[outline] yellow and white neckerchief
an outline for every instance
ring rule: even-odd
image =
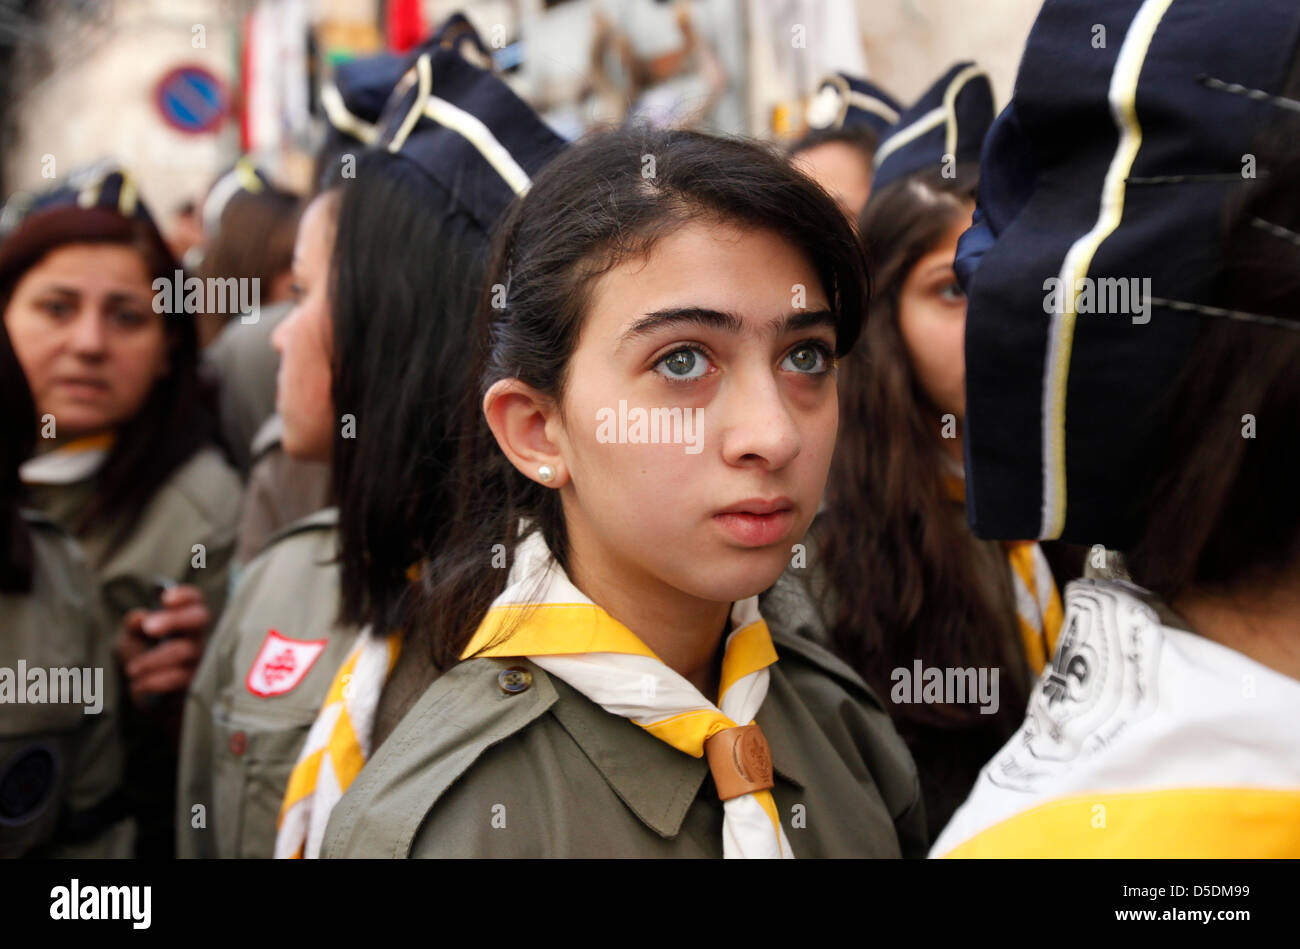
[[[1054,653],[1062,622],[1063,610],[1053,574],[1040,546],[1035,540],[1003,542],[1011,573],[1018,622],[1026,658],[1034,674],[1040,674]],[[945,491],[950,499],[961,502],[965,501],[965,479],[959,475],[950,472],[944,476]]]
[[[275,858],[318,858],[330,812],[363,767],[370,754],[374,718],[383,687],[401,649],[401,634],[396,632],[384,637],[376,636],[368,625],[361,633],[336,674],[290,776],[280,813],[274,851]]]
[[[610,713],[627,718],[657,738],[694,757],[704,757],[706,740],[727,729],[752,723],[766,695],[769,683],[769,668],[778,658],[756,596],[734,604],[723,658],[718,707],[713,705],[686,679],[668,667],[637,636],[579,591],[554,559],[539,531],[519,543],[506,590],[495,600],[462,657],[524,657],[571,686]],[[725,858],[793,858],[771,791],[761,790],[724,800],[723,853]]]
[[[103,466],[116,439],[113,432],[105,432],[100,434],[70,441],[29,459],[20,466],[20,478],[22,483],[32,485],[65,485],[82,481],[92,476]]]

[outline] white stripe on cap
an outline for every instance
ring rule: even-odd
[[[851,90],[848,95],[848,100],[851,105],[861,110],[879,115],[891,123],[897,123],[900,114],[877,97]]]
[[[513,191],[518,195],[525,194],[530,184],[529,176],[483,122],[475,116],[448,101],[435,96],[429,96],[423,113],[436,122],[457,132],[470,141]]]
[[[1043,386],[1042,413],[1042,446],[1043,494],[1039,539],[1054,539],[1060,537],[1066,517],[1065,410],[1068,376],[1077,311],[1077,280],[1086,277],[1096,252],[1102,242],[1116,230],[1121,222],[1126,194],[1126,182],[1142,142],[1142,131],[1137,119],[1135,101],[1140,74],[1157,27],[1174,0],[1144,0],[1127,31],[1113,70],[1108,96],[1113,121],[1119,133],[1119,141],[1102,187],[1098,220],[1090,230],[1076,241],[1065,256],[1058,279],[1066,290],[1064,311],[1051,316]]]
[[[422,103],[431,93],[431,61],[427,53],[419,57],[414,68],[418,81],[418,87],[416,97],[411,108],[388,145],[388,150],[395,153],[399,151],[417,122],[422,111]],[[407,77],[398,82],[400,86],[407,84]]]
[[[331,82],[324,85],[320,92],[321,104],[330,122],[335,128],[352,136],[367,145],[372,145],[378,136],[378,131],[374,125],[361,119],[348,109],[335,83]]]
[[[878,169],[885,158],[900,148],[946,122],[945,154],[955,154],[957,142],[958,127],[955,109],[955,99],[965,85],[974,78],[987,75],[980,66],[972,64],[955,75],[945,91],[943,105],[932,110],[905,127],[890,135],[877,151],[874,164]]]
[[[478,117],[446,100],[430,94],[431,66],[427,53],[418,60],[420,89],[416,102],[389,146],[389,150],[395,152],[401,148],[421,114],[435,122],[459,134],[473,145],[516,195],[523,195],[531,184],[530,177],[484,123]]]

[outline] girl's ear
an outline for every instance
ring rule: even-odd
[[[526,477],[551,488],[561,488],[567,481],[568,472],[559,447],[553,438],[554,426],[560,424],[559,408],[554,401],[516,378],[507,378],[493,384],[484,397],[483,411],[488,424],[500,448],[514,466]]]

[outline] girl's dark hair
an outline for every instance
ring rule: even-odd
[[[567,564],[567,541],[559,494],[519,474],[499,450],[481,412],[482,397],[496,381],[513,376],[559,403],[563,395],[566,369],[579,337],[593,281],[623,261],[647,253],[657,239],[695,220],[721,220],[776,232],[800,249],[814,266],[836,316],[838,352],[848,352],[858,334],[867,299],[865,260],[848,222],[828,195],[774,152],[756,143],[683,130],[663,131],[635,127],[595,133],[568,148],[538,176],[526,197],[514,204],[500,233],[481,297],[472,347],[475,359],[474,383],[464,404],[450,533],[425,574],[422,632],[440,669],[454,664],[507,579],[507,571],[492,563],[495,553],[515,550],[522,518],[538,529],[561,564]]]
[[[27,592],[31,587],[33,565],[31,539],[20,513],[22,491],[19,475],[19,467],[33,451],[37,436],[36,409],[24,375],[13,349],[4,322],[0,319],[0,403],[5,407],[0,416],[0,593]]]
[[[331,271],[334,343],[332,393],[336,415],[355,417],[355,432],[336,428],[332,465],[334,495],[338,505],[341,576],[341,621],[388,630],[412,629],[415,606],[407,569],[441,551],[455,510],[450,481],[455,455],[454,427],[468,383],[473,348],[469,341],[474,311],[490,251],[490,236],[463,210],[449,212],[458,202],[408,159],[378,149],[359,154],[355,179],[342,180]]]
[[[168,372],[154,383],[139,411],[117,429],[115,442],[98,476],[98,486],[70,529],[79,536],[106,524],[116,542],[128,534],[139,515],[160,487],[197,451],[209,443],[223,448],[217,428],[214,388],[200,377],[195,315],[183,311],[164,316],[167,341]],[[143,256],[151,279],[166,278],[169,286],[175,279],[176,264],[155,228],[143,219],[122,217],[100,209],[91,209],[80,213],[95,217],[95,230],[60,243],[111,243],[131,246]],[[9,264],[0,274],[0,314],[6,309],[20,277],[60,244],[43,246],[38,255],[9,258]]]
[[[788,148],[788,154],[793,157],[800,153],[825,144],[843,144],[855,149],[862,155],[869,173],[872,170],[874,159],[881,137],[869,126],[861,125],[847,125],[839,128],[817,129],[809,131]]]
[[[204,255],[201,276],[205,278],[259,279],[262,300],[267,299],[276,278],[291,268],[300,202],[295,194],[265,184],[261,192],[238,191],[231,197],[222,211],[218,233]],[[210,314],[210,318],[235,314]]]
[[[824,582],[833,595],[824,599],[827,626],[837,651],[882,695],[890,694],[892,670],[922,659],[928,666],[1025,668],[1023,659],[1008,650],[1017,640],[1014,618],[994,598],[978,574],[977,540],[966,526],[945,489],[946,455],[937,431],[940,415],[917,378],[899,326],[900,294],[910,271],[958,223],[969,216],[979,169],[963,165],[954,178],[922,173],[891,183],[872,195],[860,221],[859,232],[874,265],[874,293],[863,346],[840,363],[840,434],[829,477],[826,513],[814,524]],[[890,711],[905,738],[919,727],[1005,726],[1023,714],[1023,675],[1000,676],[1001,698],[997,724],[975,704],[894,704]]]
[[[1300,115],[1274,107],[1274,122],[1254,150],[1263,173],[1224,212],[1224,263],[1216,305],[1225,310],[1276,318],[1291,328],[1269,326],[1222,317],[1203,317],[1200,335],[1179,378],[1156,411],[1169,422],[1157,428],[1164,437],[1137,541],[1124,555],[1131,578],[1169,602],[1190,591],[1248,598],[1292,581],[1300,564],[1300,496],[1295,483],[1296,447],[1300,442],[1300,152]],[[1284,96],[1300,99],[1300,59],[1297,55]]]

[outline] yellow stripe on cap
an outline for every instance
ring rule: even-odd
[[[1120,226],[1125,202],[1126,183],[1142,142],[1142,130],[1136,116],[1136,96],[1140,75],[1157,26],[1174,0],[1145,0],[1132,22],[1119,51],[1108,94],[1113,120],[1121,135],[1103,185],[1098,220],[1091,230],[1074,242],[1063,262],[1059,277],[1067,302],[1064,312],[1052,315],[1043,385],[1042,443],[1043,493],[1039,538],[1055,539],[1061,536],[1066,516],[1065,423],[1067,384],[1077,312],[1078,280],[1087,276],[1095,254],[1101,243]]]

